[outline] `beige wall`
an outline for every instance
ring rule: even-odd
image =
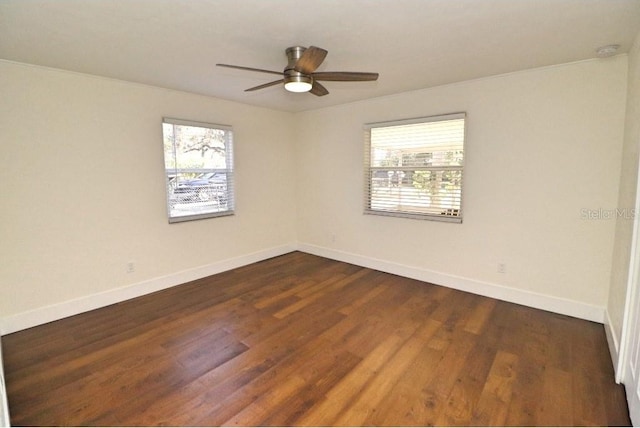
[[[89,76],[0,61],[0,147],[2,195],[0,214],[0,313],[6,317],[102,293],[276,247],[307,245],[442,273],[445,278],[458,277],[602,308],[607,300],[616,221],[581,219],[582,209],[616,209],[618,198],[627,78],[627,57],[618,57],[557,66],[396,95],[348,105],[294,114],[263,109],[201,96]],[[468,113],[464,199],[465,216],[463,225],[362,215],[363,123],[458,112]],[[160,123],[163,116],[234,125],[238,212],[235,216],[169,225],[166,217]],[[136,273],[126,274],[126,263],[136,263]],[[497,263],[506,263],[507,273],[497,274]]]
[[[615,219],[587,220],[582,218],[583,210],[614,210],[617,206],[624,119],[627,61],[625,55],[609,59],[580,62],[483,79],[298,114],[298,240],[315,248],[325,248],[327,254],[349,254],[439,273],[453,280],[460,277],[498,286],[503,291],[514,289],[605,308],[610,278]],[[467,143],[465,155],[464,198],[464,223],[457,224],[363,215],[362,189],[363,123],[467,111]],[[497,273],[497,263],[505,263],[507,273]]]
[[[0,160],[1,206],[0,215],[0,315],[7,316],[83,297],[281,245],[295,243],[295,202],[291,184],[294,178],[293,140],[289,114],[175,91],[0,61]],[[163,116],[230,125],[234,126],[237,216],[168,225],[166,214],[161,122]],[[126,274],[126,263],[135,261],[136,273]]]
[[[622,208],[634,209],[636,201],[636,189],[637,185],[640,137],[640,32],[638,34],[628,56],[628,93],[626,105],[626,114],[622,163],[621,168],[619,197],[618,206]],[[619,342],[622,328],[624,313],[633,226],[632,218],[622,217],[617,219],[615,234],[615,243],[613,251],[613,265],[607,309],[609,326],[616,342]]]

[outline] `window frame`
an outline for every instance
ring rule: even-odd
[[[451,113],[407,119],[370,123],[364,124],[364,214],[435,221],[457,223],[463,223],[464,179],[464,174],[467,140],[467,116],[466,112]],[[436,122],[463,119],[462,163],[459,167],[445,166],[415,167],[417,166],[376,167],[372,166],[373,159],[372,153],[371,130],[377,128],[385,128],[397,126]],[[387,170],[390,169],[401,171],[428,171],[441,172],[459,170],[461,175],[460,180],[460,207],[450,209],[442,208],[446,212],[441,214],[421,213],[410,211],[377,209],[372,207],[372,194],[374,187],[372,183],[373,172],[379,170]],[[456,213],[451,212],[457,209]]]
[[[166,117],[163,117],[162,124],[163,155],[165,179],[166,206],[168,221],[170,224],[203,219],[230,216],[235,215],[235,196],[234,145],[233,130],[230,125],[225,125]],[[205,128],[224,131],[224,146],[225,168],[168,168],[166,154],[164,147],[165,134],[164,129],[164,125],[183,126]],[[220,211],[208,211],[196,214],[183,215],[179,216],[172,215],[172,187],[176,187],[171,183],[170,174],[177,175],[181,173],[196,173],[200,174],[215,173],[221,173],[225,174],[225,184],[224,195],[226,198],[226,205],[227,209]],[[173,149],[173,156],[176,156],[175,139],[172,143]]]

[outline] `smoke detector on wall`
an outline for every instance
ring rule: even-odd
[[[603,58],[610,57],[616,54],[617,53],[620,46],[619,44],[611,44],[613,45],[608,45],[600,47],[596,49],[596,53],[599,58]]]

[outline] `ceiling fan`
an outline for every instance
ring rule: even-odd
[[[286,90],[293,92],[309,92],[317,96],[323,96],[330,93],[319,81],[376,81],[379,73],[359,72],[315,72],[327,55],[327,50],[313,46],[307,48],[299,46],[286,48],[288,63],[283,72],[260,69],[226,64],[216,64],[217,66],[280,75],[280,79],[244,90],[245,92],[258,90],[283,83]]]

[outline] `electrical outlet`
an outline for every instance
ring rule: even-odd
[[[335,233],[332,233],[331,236],[331,242],[334,243],[336,242],[336,237]]]
[[[127,273],[131,273],[135,272],[135,263],[133,262],[128,262],[126,265],[126,271]]]
[[[504,263],[499,263],[497,267],[497,272],[502,274],[506,273],[506,264]]]

